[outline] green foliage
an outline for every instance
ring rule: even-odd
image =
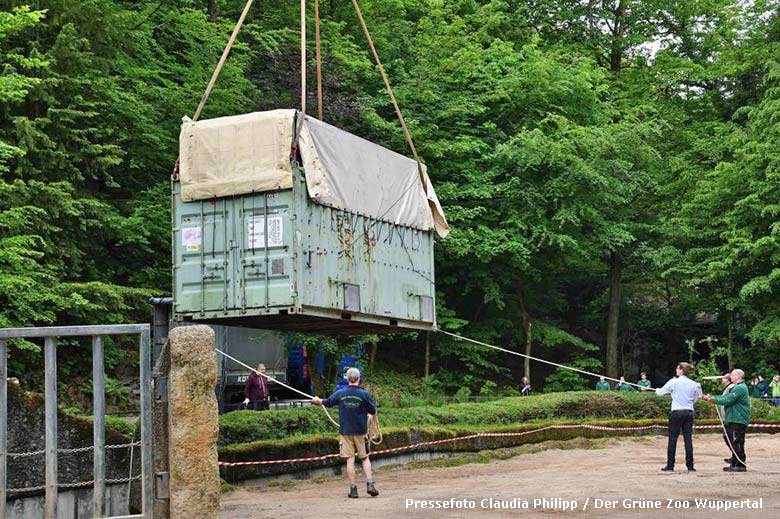
[[[450,237],[436,244],[438,326],[510,349],[525,350],[590,371],[602,371],[612,256],[622,257],[621,364],[632,378],[640,368],[666,374],[687,354],[685,339],[698,341],[693,360],[709,373],[726,368],[726,357],[699,342],[711,335],[741,368],[776,367],[780,354],[780,276],[779,207],[780,25],[777,2],[654,0],[627,3],[544,0],[540,2],[365,0],[360,2],[418,149],[428,167],[453,229]],[[219,1],[216,17],[210,19],[206,4],[188,1],[55,0],[43,3],[0,2],[0,327],[148,320],[147,296],[170,293],[169,176],[176,158],[179,120],[194,110],[242,5]],[[298,5],[278,1],[253,8],[204,111],[204,118],[298,105]],[[322,3],[326,120],[400,152],[409,152],[349,1]],[[377,395],[380,400],[411,405],[446,391],[495,392],[514,385],[524,367],[515,358],[440,335],[432,336],[430,387]],[[581,376],[532,364],[534,390],[561,391],[589,386]],[[28,341],[11,342],[10,371],[24,380],[39,380],[38,346]],[[421,363],[421,335],[383,337],[378,355]],[[297,338],[333,366],[355,341],[320,337]],[[83,375],[88,348],[80,347],[62,365],[74,376]],[[111,370],[131,362],[118,341],[106,344]]]
[[[383,429],[397,427],[413,427],[480,428],[513,425],[537,420],[592,419],[616,418],[635,419],[662,419],[668,416],[669,401],[650,394],[615,392],[592,392],[588,391],[550,394],[509,398],[479,403],[459,403],[442,406],[420,406],[401,408],[380,408],[379,415]],[[335,434],[335,429],[320,408],[309,407],[271,412],[237,411],[220,416],[219,445],[226,445],[265,440],[281,440],[302,435],[323,434]],[[780,421],[780,410],[762,402],[753,402],[752,416],[754,420]],[[697,418],[716,418],[714,406],[700,401],[697,405]]]

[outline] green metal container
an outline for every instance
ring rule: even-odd
[[[288,189],[190,202],[182,202],[179,181],[173,181],[173,284],[175,320],[321,333],[375,333],[433,329],[435,325],[434,242],[433,233],[314,203],[308,196],[303,169],[295,165],[293,169],[293,188]]]

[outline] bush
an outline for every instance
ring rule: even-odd
[[[471,391],[467,386],[463,386],[458,390],[454,396],[454,399],[458,402],[467,402],[471,396]]]
[[[555,393],[502,399],[481,403],[459,403],[441,406],[428,405],[400,408],[379,408],[380,421],[383,427],[460,427],[509,426],[531,421],[547,420],[638,419],[667,419],[670,406],[669,398],[658,398],[654,394],[633,392],[629,393],[587,391],[583,392]],[[319,434],[332,434],[336,431],[320,408],[307,408],[275,411],[269,412],[237,411],[220,416],[219,444],[224,445],[254,441],[283,439],[292,436]],[[752,417],[754,421],[780,421],[780,409],[763,402],[753,400]],[[700,401],[697,405],[697,419],[717,419],[715,406]],[[462,390],[461,397],[469,397],[468,390]]]

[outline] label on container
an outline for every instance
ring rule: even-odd
[[[266,245],[265,232],[265,215],[251,215],[247,221],[247,247],[251,249],[258,248],[264,248]],[[278,247],[283,246],[283,217],[279,215],[270,215],[268,218],[268,247]]]
[[[199,227],[188,227],[182,229],[182,245],[188,252],[199,251],[202,241],[202,229]]]

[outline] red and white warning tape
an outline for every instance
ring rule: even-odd
[[[547,430],[558,429],[585,429],[603,431],[611,431],[632,432],[667,428],[666,425],[658,424],[636,427],[615,427],[586,424],[560,424],[527,431],[498,433],[486,432],[452,438],[415,443],[410,445],[371,451],[372,455],[386,454],[412,450],[422,447],[468,440],[479,438],[506,437],[518,437],[533,434]],[[264,460],[244,462],[219,462],[219,465],[228,467],[293,463],[300,463],[320,461],[339,457],[339,454],[329,454],[321,456],[275,460]],[[773,424],[765,423],[758,423],[749,425],[750,429],[761,428],[780,428],[780,423]],[[695,430],[721,429],[721,425],[694,425]]]

